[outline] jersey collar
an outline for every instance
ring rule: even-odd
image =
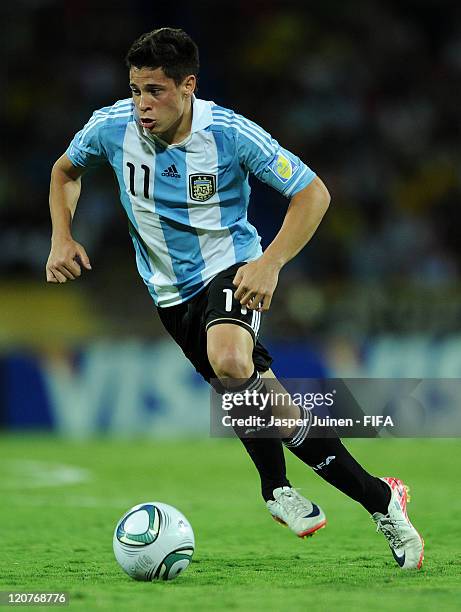
[[[192,96],[192,118],[191,133],[194,133],[204,129],[211,125],[213,121],[212,116],[212,112],[211,108],[214,104],[213,102],[200,99],[196,98],[194,94]]]

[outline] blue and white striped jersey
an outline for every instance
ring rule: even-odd
[[[114,169],[118,181],[121,202],[128,216],[130,232],[136,252],[137,267],[156,304],[162,307],[174,306],[193,297],[217,274],[235,263],[257,259],[262,253],[259,234],[247,219],[250,190],[248,179],[250,173],[288,197],[307,186],[316,175],[299,158],[283,148],[261,127],[228,109],[194,97],[191,135],[181,143],[169,145],[152,135],[138,123],[132,99],[121,100],[96,112],[82,130],[76,134],[65,154],[75,166],[92,167],[108,162]]]

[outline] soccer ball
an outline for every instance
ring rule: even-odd
[[[125,572],[134,579],[143,581],[164,580],[172,580],[188,567],[194,551],[195,545],[194,533],[191,526],[182,513],[172,506],[154,501],[139,504],[130,509],[118,522],[115,529],[113,539],[113,549],[117,561]]]

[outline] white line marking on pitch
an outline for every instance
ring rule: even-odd
[[[85,468],[59,463],[55,463],[37,460],[11,460],[4,463],[4,471],[5,475],[1,483],[1,488],[14,489],[22,489],[26,488],[31,489],[45,487],[54,487],[81,483],[90,481],[92,477],[91,471]]]
[[[100,498],[89,496],[74,495],[65,497],[57,499],[56,496],[45,497],[37,494],[28,494],[8,493],[8,503],[10,506],[19,505],[23,505],[39,507],[63,507],[94,508],[98,507],[117,508],[122,512],[133,505],[133,499]]]

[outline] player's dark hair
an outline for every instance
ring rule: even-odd
[[[178,86],[190,74],[197,76],[199,69],[199,54],[197,46],[187,33],[180,29],[165,27],[143,34],[131,46],[126,57],[126,62],[129,68],[133,66],[137,68],[149,67],[153,69],[161,67],[166,76],[173,79]]]

